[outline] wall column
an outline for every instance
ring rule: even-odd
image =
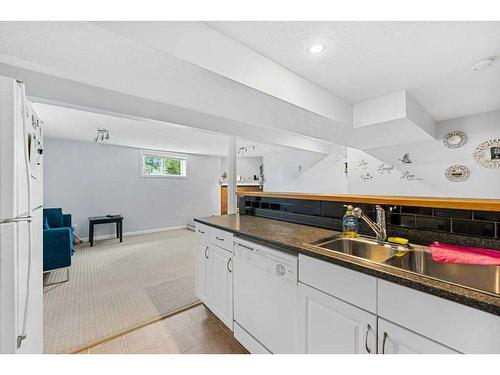
[[[229,138],[228,159],[228,179],[227,177],[228,185],[228,214],[236,213],[237,209],[237,200],[236,196],[237,184],[236,180],[237,160],[236,140],[236,136],[231,135]]]

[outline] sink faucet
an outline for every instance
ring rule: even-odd
[[[371,220],[359,207],[353,208],[353,214],[359,219],[361,219],[366,222],[371,229],[375,232],[377,241],[383,242],[386,241],[387,237],[386,221],[385,216],[385,211],[380,205],[376,205],[376,223]]]

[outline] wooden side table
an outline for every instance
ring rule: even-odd
[[[123,215],[116,215],[114,216],[105,216],[89,217],[89,237],[90,247],[93,247],[94,237],[94,224],[101,224],[116,223],[116,238],[120,238],[120,242],[123,242]]]

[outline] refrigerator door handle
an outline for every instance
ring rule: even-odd
[[[19,217],[6,219],[0,221],[0,224],[12,223],[25,222],[31,222],[32,220],[32,216],[27,216],[23,217]]]

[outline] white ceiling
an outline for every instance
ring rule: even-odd
[[[485,71],[472,71],[471,66],[473,62],[486,57],[500,55],[500,22],[208,22],[209,25],[323,88],[353,104],[405,89],[437,120],[441,120],[500,109],[500,61]],[[310,55],[307,50],[313,43],[323,43],[327,48],[319,55]]]
[[[337,123],[291,104],[264,91],[257,90],[189,62],[164,51],[88,22],[0,22],[0,74],[24,80],[28,96],[43,99],[48,102],[83,108],[89,108],[159,120],[242,137],[263,143],[281,144],[292,147],[305,147],[310,150],[326,153],[330,146],[328,140],[322,139],[325,129],[334,129]],[[198,37],[198,44],[211,42]],[[233,63],[231,59],[226,59],[228,65]]]
[[[104,128],[110,131],[110,139],[103,142],[109,144],[148,149],[185,153],[219,156],[226,156],[228,148],[228,137],[224,135],[201,131],[183,126],[156,121],[145,120],[141,121],[127,118],[39,103],[33,104],[38,116],[44,120],[44,137],[56,138],[79,141],[90,142],[96,136],[98,128]],[[248,151],[244,156],[262,156],[267,153],[283,151],[285,148],[277,146],[258,143],[239,138],[237,142],[238,147],[247,147]]]
[[[424,141],[435,136],[416,121],[375,121],[368,126],[353,128],[353,103],[405,90],[421,105],[423,116],[440,120],[500,109],[500,61],[484,71],[475,72],[470,69],[473,61],[491,55],[500,55],[500,22],[261,22],[141,22],[100,23],[82,22],[0,22],[0,74],[25,81],[29,98],[47,103],[94,112],[119,114],[130,122],[112,120],[132,129],[127,139],[119,140],[126,145],[132,138],[138,147],[161,148],[185,147],[184,152],[223,154],[226,150],[215,142],[201,140],[223,134],[231,134],[257,142],[303,149],[328,154],[333,142],[363,149]],[[165,136],[144,137],[141,131],[143,122],[129,119],[149,119],[156,125],[148,133],[155,135],[176,123],[178,127]],[[313,56],[306,51],[312,42],[323,42],[327,48],[323,53]],[[177,129],[207,134],[197,142],[188,143],[186,133]],[[77,131],[62,129],[57,133],[75,138]],[[89,126],[94,120],[80,121],[82,127]],[[93,136],[86,133],[80,136],[86,140]],[[64,124],[60,117],[54,124]]]

